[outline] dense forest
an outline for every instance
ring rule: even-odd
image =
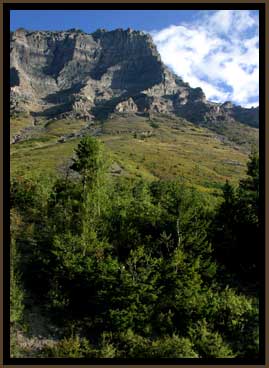
[[[102,144],[92,137],[84,137],[78,144],[71,167],[58,178],[17,176],[12,178],[10,192],[11,234],[10,250],[11,272],[10,315],[11,319],[11,357],[131,358],[213,358],[234,357],[255,358],[259,356],[259,318],[260,266],[261,249],[259,219],[259,157],[254,151],[250,156],[245,176],[236,187],[227,182],[223,187],[223,195],[217,206],[212,204],[209,198],[181,180],[161,180],[149,182],[141,179],[132,180],[119,176],[108,175],[109,159]],[[18,330],[25,336],[30,335],[29,320],[35,306],[51,327],[51,342],[31,351],[18,346],[17,337]]]

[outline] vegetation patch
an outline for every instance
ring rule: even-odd
[[[52,169],[56,162],[51,162],[51,177],[48,168],[28,175],[13,175],[10,188],[11,220],[11,352],[13,357],[100,358],[254,358],[259,356],[259,310],[258,306],[260,255],[257,249],[253,253],[253,245],[259,236],[258,204],[259,158],[254,151],[249,158],[244,179],[236,186],[226,182],[217,201],[212,200],[212,195],[195,187],[182,178],[168,178],[147,177],[139,166],[148,161],[144,150],[131,152],[139,156],[133,161],[120,161],[112,149],[110,159],[104,144],[92,137],[84,137],[72,148],[74,140],[58,146],[69,150],[69,157],[73,156],[66,171],[55,176]],[[108,172],[114,159],[125,170],[132,172],[133,176],[109,176]],[[56,145],[43,148],[49,161],[59,151]],[[125,152],[126,147],[122,142],[117,152]],[[42,318],[36,320],[37,310],[42,311]],[[137,167],[130,166],[135,160]],[[41,148],[32,151],[43,152]]]

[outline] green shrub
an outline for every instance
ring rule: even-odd
[[[155,122],[151,121],[153,122],[150,122],[150,126],[153,128],[159,128],[159,124]]]
[[[20,278],[18,273],[18,269],[19,257],[17,252],[16,243],[12,238],[10,248],[10,259],[11,257],[10,268],[10,320],[11,324],[13,324],[21,322],[23,317],[24,304],[23,303],[24,297],[24,293],[21,285]]]
[[[194,328],[190,328],[190,332],[191,340],[193,341],[195,348],[198,352],[200,357],[205,358],[231,358],[236,356],[232,349],[227,342],[224,341],[222,337],[218,332],[212,331],[209,327],[208,323],[204,319],[203,321],[198,322]]]
[[[90,345],[89,341],[84,338],[80,338],[76,335],[75,337],[65,338],[61,340],[52,346],[48,346],[44,348],[41,353],[41,357],[66,358],[95,358],[97,354],[96,350]]]
[[[151,348],[149,350],[149,356],[155,358],[198,358],[198,354],[195,352],[194,347],[190,340],[188,338],[180,337],[174,334],[173,336],[169,336],[161,338],[157,340],[153,341]]]

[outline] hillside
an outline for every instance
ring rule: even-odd
[[[81,120],[68,120],[64,119],[49,121],[45,120],[37,126],[29,126],[29,118],[11,119],[11,137],[18,135],[22,128],[22,139],[11,145],[11,175],[47,172],[53,174],[63,172],[63,168],[69,165],[73,150],[82,136],[89,134],[97,137],[104,142],[112,161],[112,174],[113,172],[113,163],[119,166],[117,174],[132,177],[142,177],[148,180],[152,180],[157,178],[166,179],[180,177],[204,191],[216,192],[227,179],[234,183],[244,176],[246,162],[252,145],[258,145],[258,130],[238,123],[231,125],[214,126],[215,131],[191,123],[183,119],[174,116],[158,115],[149,119],[144,116],[115,114],[104,122],[95,122],[90,124]]]
[[[119,29],[110,32],[102,29],[90,34],[74,29],[62,32],[30,31],[20,29],[10,34],[11,88],[10,113],[10,224],[10,316],[11,356],[17,358],[79,358],[93,359],[106,358],[120,359],[241,358],[257,359],[260,355],[259,332],[260,249],[256,245],[260,235],[259,218],[259,158],[257,152],[259,137],[259,108],[247,109],[229,102],[215,103],[207,100],[201,88],[192,88],[163,64],[151,37],[143,32]]]
[[[163,64],[151,37],[140,31],[118,29],[111,32],[101,29],[91,34],[72,29],[64,32],[27,31],[22,28],[11,34],[10,48],[11,52],[11,155],[12,172],[56,171],[70,160],[73,149],[80,137],[88,134],[97,136],[104,141],[115,162],[121,169],[121,175],[141,176],[147,179],[181,177],[204,190],[214,191],[228,179],[235,183],[243,175],[247,158],[252,146],[258,146],[258,108],[246,109],[228,102],[220,104],[207,101],[201,88],[192,88]]]

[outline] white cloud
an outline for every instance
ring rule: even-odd
[[[180,76],[193,87],[202,87],[208,99],[215,101],[222,102],[229,100],[244,106],[258,106],[259,82],[259,69],[258,22],[256,14],[246,10],[221,10],[223,11],[200,12],[196,21],[168,27],[159,31],[152,31],[151,33],[164,63],[168,65]]]
[[[207,28],[213,30],[217,31],[217,33],[223,33],[228,34],[232,31],[237,33],[242,32],[246,30],[251,27],[255,26],[256,23],[254,18],[249,11],[227,10],[216,11],[213,15],[208,15],[204,16],[202,20],[203,24],[207,23]]]

